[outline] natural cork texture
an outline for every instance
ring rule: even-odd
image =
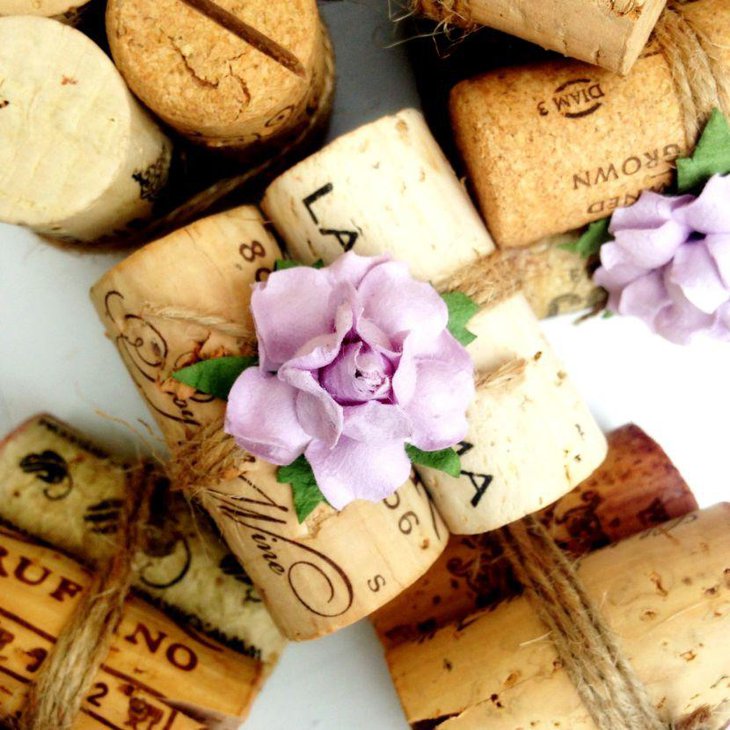
[[[161,118],[185,136],[208,147],[241,150],[261,142],[281,143],[305,129],[322,100],[325,87],[326,61],[329,50],[315,0],[289,0],[283,3],[264,0],[217,0],[213,3],[188,2],[181,0],[111,0],[107,5],[106,24],[113,59],[134,93]],[[238,34],[230,15],[266,37],[264,43],[276,53],[296,60],[298,72],[265,54]],[[215,5],[214,19],[195,7]]]
[[[24,225],[54,238],[89,242],[109,235],[126,234],[150,215],[159,192],[166,182],[171,153],[170,141],[134,99],[108,57],[89,38],[73,28],[43,17],[0,17],[0,221]]]
[[[577,563],[577,574],[590,598],[644,685],[662,721],[669,727],[686,727],[680,722],[703,706],[718,711],[718,724],[693,726],[720,730],[730,718],[730,683],[728,679],[727,640],[730,622],[730,504],[722,505],[681,516],[587,555]],[[422,637],[420,641],[402,643],[389,651],[388,664],[407,717],[414,728],[438,728],[442,730],[512,730],[516,728],[555,729],[557,717],[561,726],[573,730],[597,730],[559,658],[548,631],[525,596],[490,606]]]
[[[377,504],[359,500],[338,513],[323,504],[301,525],[294,511],[290,487],[276,482],[276,467],[241,451],[234,469],[198,486],[193,493],[214,518],[232,551],[241,561],[285,636],[298,640],[314,638],[335,631],[375,611],[426,572],[444,549],[448,534],[421,484],[410,480],[388,499]],[[255,207],[243,207],[201,220],[141,249],[106,274],[92,289],[92,297],[100,316],[174,454],[177,445],[187,441],[221,418],[226,404],[172,380],[171,372],[203,358],[253,353],[256,344],[249,305],[252,283],[264,280],[282,254]]]
[[[132,478],[132,470],[144,469],[152,488],[149,516],[143,530],[142,550],[134,559],[138,567],[134,587],[181,623],[245,655],[263,661],[267,670],[274,666],[285,644],[249,579],[202,512],[193,508],[180,494],[169,491],[169,482],[147,465],[128,466],[110,456],[83,435],[49,415],[33,417],[0,442],[0,519],[94,566],[109,557],[124,497]]]
[[[541,0],[537,2],[533,0],[414,0],[414,10],[439,22],[464,28],[472,28],[476,25],[489,26],[574,58],[623,74],[628,72],[641,52],[667,0]]]
[[[518,290],[519,282],[510,275],[490,278],[502,268],[483,224],[418,111],[405,110],[363,126],[343,136],[278,177],[266,191],[262,204],[294,258],[310,263],[320,258],[329,263],[346,249],[370,255],[386,252],[410,264],[413,275],[446,289],[466,271],[480,286],[479,302],[487,302],[468,326],[478,337],[469,347],[477,370],[477,397],[469,410],[469,434],[459,446],[463,469],[458,479],[424,468],[418,468],[451,532],[478,533],[501,526],[544,507],[579,484],[603,461],[606,440],[540,331],[538,322]],[[492,283],[497,290],[493,302],[488,295]]]
[[[90,4],[92,0],[0,0],[0,16],[36,15],[52,18],[59,21],[73,24],[77,22],[84,9]]]
[[[688,486],[662,449],[637,426],[627,425],[608,434],[609,451],[605,462],[586,480],[555,503],[536,515],[559,547],[575,558],[697,509],[698,505]],[[371,618],[386,650],[407,641],[415,642],[430,635],[440,627],[466,619],[471,614],[509,599],[522,592],[495,532],[466,537],[452,535],[447,548],[432,569],[421,579]]]
[[[242,655],[175,622],[145,601],[130,594],[126,601],[122,619],[114,634],[108,656],[99,670],[73,727],[77,730],[90,730],[100,728],[165,728],[171,730],[233,730],[246,715],[262,681],[262,665],[257,660]],[[91,572],[72,559],[22,534],[0,526],[0,725],[4,721],[14,728],[34,678],[91,581]]]
[[[610,215],[616,208],[634,203],[644,189],[662,190],[673,180],[675,158],[688,154],[694,141],[687,138],[679,92],[672,79],[670,65],[657,44],[651,42],[626,78],[577,62],[551,62],[528,67],[499,70],[458,84],[452,91],[450,105],[454,133],[472,185],[492,236],[500,247],[526,246],[546,236],[568,230]],[[703,45],[718,60],[730,64],[730,8],[724,0],[700,0],[680,6],[683,17],[704,36]]]

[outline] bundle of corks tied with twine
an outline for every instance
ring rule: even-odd
[[[179,495],[169,494],[169,483],[150,463],[127,464],[109,455],[73,428],[45,414],[29,420],[0,443],[0,575],[4,586],[0,599],[0,725],[37,730],[108,726],[229,729],[237,728],[286,644],[246,575],[200,513],[196,515]]]
[[[106,38],[98,38],[102,46],[108,42],[112,59],[82,31],[41,15],[55,15],[67,5],[55,3],[0,3],[0,42],[0,75],[4,79],[0,99],[0,221],[26,225],[47,238],[70,242],[137,241],[190,220],[274,166],[289,159],[324,128],[331,106],[334,77],[332,49],[314,0],[279,3],[258,1],[235,5],[231,10],[209,0],[137,0],[106,4]]]

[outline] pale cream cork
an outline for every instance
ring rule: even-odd
[[[695,141],[686,126],[687,96],[673,80],[672,65],[657,42],[652,40],[626,78],[577,62],[559,61],[518,68],[502,69],[459,83],[451,92],[450,109],[455,137],[477,199],[493,237],[500,247],[521,247],[612,214],[616,208],[634,204],[643,190],[663,190],[673,181],[676,158],[688,155]],[[723,0],[699,0],[674,7],[698,45],[693,57],[705,54],[710,60],[709,70],[689,69],[692,85],[699,75],[706,76],[719,88],[718,105],[730,103],[726,90],[730,81],[730,6]]]
[[[0,16],[7,16],[28,15],[48,17],[63,22],[73,24],[77,23],[85,9],[91,4],[92,0],[0,0]]]
[[[346,249],[369,255],[386,252],[409,263],[413,274],[441,288],[452,288],[452,282],[467,278],[487,291],[494,271],[493,244],[464,189],[438,147],[419,112],[408,109],[353,130],[301,162],[275,180],[266,191],[262,205],[295,258],[310,263],[320,258],[329,263]],[[518,290],[520,282],[501,278],[494,286],[509,290],[504,300],[496,304],[483,297],[484,306],[468,327],[478,338],[468,348],[476,364],[478,393],[469,413],[470,433],[458,448],[462,453],[462,473],[458,480],[424,468],[419,470],[451,532],[476,534],[515,520],[552,502],[588,476],[605,458],[605,438],[541,334],[538,322]],[[514,378],[504,378],[504,367],[512,367]]]
[[[727,575],[730,556],[730,505],[724,504],[683,516],[585,556],[576,566],[579,579],[648,692],[649,698],[668,727],[682,727],[679,722],[703,706],[718,711],[714,723],[701,726],[720,730],[730,719],[730,684],[728,680],[727,634],[730,627],[730,582]],[[387,660],[408,720],[414,727],[438,727],[444,730],[513,730],[517,728],[554,729],[557,723],[571,730],[595,730],[595,725],[560,660],[548,631],[525,596],[505,601],[443,628],[431,636],[393,648]]]
[[[314,0],[292,0],[284,2],[226,0],[204,3],[223,15],[223,21],[213,19],[196,7],[201,4],[179,0],[112,0],[107,5],[106,22],[112,57],[134,93],[161,118],[183,135],[206,146],[240,151],[263,142],[275,142],[280,145],[307,127],[331,86],[331,49]],[[242,22],[266,39],[261,42],[289,61],[276,61],[236,33],[236,21]]]
[[[299,640],[315,638],[348,625],[379,608],[422,575],[444,550],[448,534],[421,484],[410,480],[383,503],[354,502],[339,513],[323,504],[300,525],[295,514],[290,486],[277,483],[277,467],[242,452],[239,466],[230,477],[200,486],[195,495],[216,521],[227,542],[252,579],[276,623],[288,638]],[[281,254],[256,207],[245,206],[198,221],[141,249],[106,274],[91,290],[100,317],[174,453],[175,447],[221,417],[225,403],[172,380],[172,371],[203,358],[224,355],[251,354],[255,347],[254,330],[249,307],[252,283],[265,279]]]
[[[660,14],[666,4],[666,0],[542,0],[538,2],[531,0],[414,0],[413,5],[415,11],[437,21],[466,28],[472,28],[476,25],[489,26],[574,58],[623,74],[629,71],[643,49]]]
[[[172,143],[134,99],[108,57],[91,40],[77,30],[47,18],[25,16],[0,18],[0,221],[22,225],[54,238],[88,242],[107,236],[128,233],[151,215],[156,198],[167,179]]]

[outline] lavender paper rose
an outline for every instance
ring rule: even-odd
[[[387,497],[407,480],[411,465],[405,450],[406,443],[428,452],[450,447],[462,440],[467,432],[466,410],[474,395],[473,366],[470,356],[447,330],[448,314],[446,305],[432,286],[412,279],[405,264],[382,257],[361,257],[350,251],[325,269],[298,267],[273,273],[266,282],[254,286],[252,309],[258,338],[260,365],[243,371],[230,391],[225,428],[242,448],[274,464],[288,465],[304,453],[326,499],[338,510],[357,498],[377,501]]]
[[[609,229],[615,240],[603,245],[600,250],[601,266],[594,275],[594,281],[609,291],[608,308],[615,313],[638,316],[656,332],[673,342],[685,344],[698,332],[730,341],[730,176],[716,176],[711,177],[700,195],[665,196],[645,191],[635,205],[614,211]]]

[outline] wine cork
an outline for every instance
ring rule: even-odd
[[[290,487],[276,482],[276,467],[246,454],[235,477],[200,489],[198,495],[259,590],[277,624],[287,637],[298,640],[318,637],[354,622],[381,606],[423,574],[443,550],[448,535],[421,485],[410,481],[383,503],[355,502],[339,513],[323,504],[301,525],[294,512]],[[141,249],[105,275],[92,289],[92,300],[174,453],[176,444],[185,441],[221,417],[225,403],[171,380],[171,372],[199,359],[228,354],[251,354],[256,346],[249,304],[252,282],[265,278],[281,255],[256,208],[243,207],[202,220]]]
[[[332,66],[331,49],[314,0],[292,0],[283,4],[259,0],[245,3],[222,0],[111,0],[107,6],[107,32],[114,61],[136,95],[155,113],[184,136],[207,147],[239,150],[267,141],[280,146],[309,127],[320,106],[328,106],[332,90]]]
[[[99,670],[73,727],[79,730],[104,727],[169,728],[175,730],[234,729],[247,713],[261,683],[261,664],[177,624],[141,599],[131,596],[126,599],[122,621],[115,631],[108,656]],[[30,685],[92,579],[90,573],[69,557],[36,543],[19,533],[0,527],[0,721],[14,722],[19,717]]]
[[[128,233],[151,214],[156,199],[167,180],[172,144],[133,98],[108,57],[81,32],[55,21],[38,17],[7,17],[0,19],[0,135],[0,221],[23,225],[53,238],[89,242],[105,236]]]
[[[262,206],[284,238],[293,257],[308,263],[320,258],[329,263],[345,249],[364,254],[388,253],[408,262],[414,275],[444,289],[460,288],[485,305],[468,326],[477,338],[468,348],[477,369],[477,396],[469,411],[469,433],[458,449],[462,459],[462,472],[458,480],[426,468],[419,470],[451,532],[477,533],[503,525],[542,508],[576,486],[600,464],[605,455],[605,439],[540,332],[538,322],[513,281],[494,281],[494,287],[508,290],[495,304],[488,290],[495,269],[490,238],[466,194],[417,111],[406,110],[364,126],[335,141],[277,178],[266,191]]]
[[[577,232],[549,237],[529,247],[500,249],[493,255],[494,266],[520,285],[522,293],[536,316],[541,319],[586,309],[594,310],[602,305],[605,300],[605,292],[593,283],[591,269],[586,259],[579,254],[564,249],[563,245],[576,243],[578,236]]]
[[[715,708],[729,701],[727,633],[730,628],[730,584],[728,569],[730,548],[730,505],[724,504],[675,519],[586,556],[578,565],[577,575],[645,687],[662,720],[669,726],[704,706]],[[554,729],[556,721],[570,730],[595,730],[596,726],[571,682],[545,627],[526,598],[522,597],[499,604],[442,629],[418,643],[404,643],[389,652],[390,669],[409,722],[415,727],[437,727],[447,730],[513,730],[517,728]]]
[[[679,6],[671,14],[693,39],[689,54],[678,41],[675,48],[673,31],[667,35],[673,51],[671,64],[656,41],[651,43],[625,78],[582,64],[563,60],[528,67],[498,70],[458,84],[451,93],[450,108],[455,137],[490,232],[500,247],[526,246],[542,238],[610,215],[616,208],[634,203],[643,190],[662,190],[673,180],[674,160],[689,153],[695,141],[685,118],[694,102],[673,83],[672,71],[685,70],[694,86],[702,82],[730,84],[730,9],[724,0],[699,0]],[[718,98],[730,109],[730,95]],[[705,58],[706,68],[693,68]]]
[[[152,471],[149,476],[154,485],[142,549],[134,561],[140,566],[134,583],[136,590],[185,625],[245,655],[262,661],[268,671],[276,663],[285,643],[245,572],[212,529],[203,513],[195,509],[179,494],[170,492],[167,480]],[[80,559],[95,565],[108,558],[115,546],[110,537],[117,531],[121,507],[130,477],[130,468],[112,457],[69,426],[46,414],[29,420],[0,442],[0,519]]]
[[[620,0],[614,3],[601,0],[544,0],[538,3],[526,0],[413,0],[414,10],[439,22],[464,28],[472,28],[476,25],[489,26],[574,58],[623,74],[629,71],[642,50],[667,0]]]
[[[43,16],[67,23],[73,24],[77,23],[81,14],[90,3],[90,0],[0,0],[0,16],[11,16],[26,15]]]
[[[659,445],[635,425],[627,425],[608,434],[608,456],[594,474],[554,504],[540,512],[537,516],[555,542],[574,558],[630,536],[650,527],[696,510],[698,505],[687,484]],[[475,536],[452,536],[445,551],[427,574],[373,616],[372,621],[386,650],[406,641],[417,641],[449,623],[465,620],[470,614],[518,595],[522,591],[494,532]]]

